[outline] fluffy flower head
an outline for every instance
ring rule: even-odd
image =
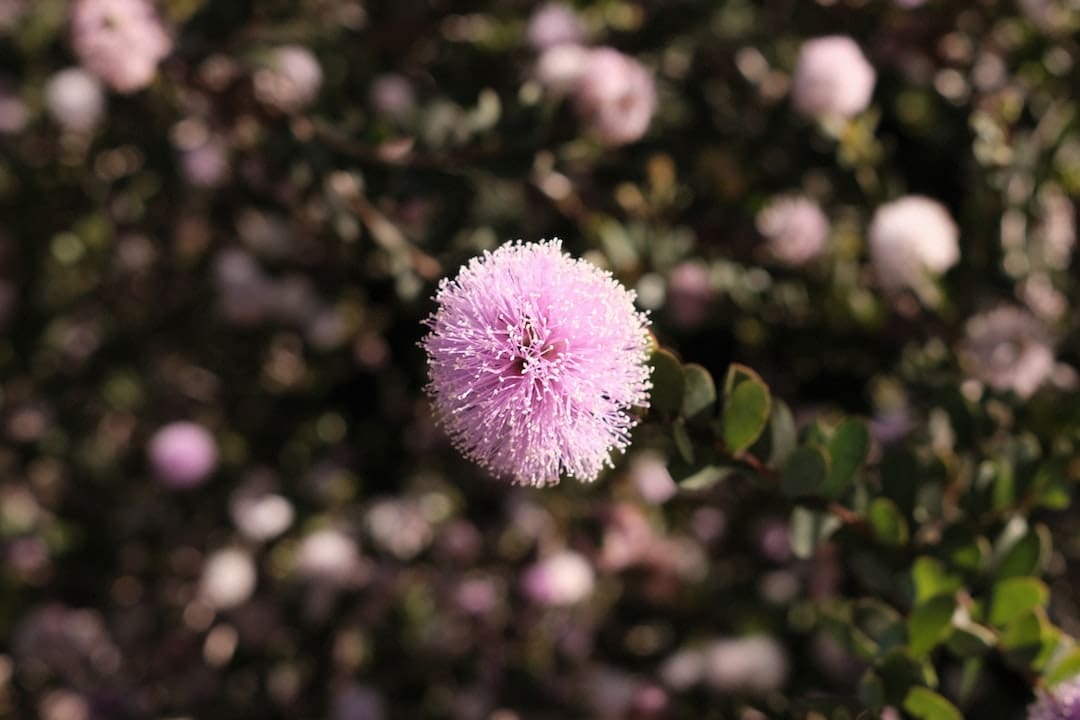
[[[655,84],[651,72],[636,59],[610,48],[600,48],[589,52],[575,88],[575,109],[581,118],[603,143],[614,146],[637,141],[647,132],[657,105]]]
[[[150,440],[148,451],[150,463],[156,475],[167,486],[174,489],[184,489],[200,485],[215,471],[218,460],[217,447],[212,435],[201,425],[191,422],[174,422],[159,429]]]
[[[649,384],[647,320],[634,306],[634,294],[597,266],[565,255],[558,240],[535,243],[511,242],[468,263],[453,280],[443,279],[435,298],[439,307],[427,321],[431,331],[421,344],[427,353],[430,381],[428,388],[437,418],[461,452],[496,474],[534,487],[557,483],[562,473],[589,482],[609,463],[612,448],[625,449],[636,420],[630,408],[647,406]]]
[[[869,230],[870,257],[878,279],[884,289],[894,291],[907,287],[920,291],[927,289],[927,281],[951,267],[959,260],[958,229],[945,207],[930,198],[912,195],[881,206],[875,212]]]
[[[71,13],[72,42],[76,53],[86,69],[96,75],[118,93],[131,93],[146,87],[154,79],[159,62],[172,50],[172,41],[164,30],[153,5],[147,0],[76,0]]]
[[[1080,717],[1080,678],[1075,678],[1059,685],[1049,692],[1041,691],[1036,701],[1028,709],[1028,720],[1074,720]]]
[[[870,103],[876,79],[876,73],[852,38],[845,36],[827,36],[806,41],[801,47],[792,81],[793,88],[792,101],[795,108],[800,114],[812,118],[823,118],[828,116],[851,117],[863,111]]]

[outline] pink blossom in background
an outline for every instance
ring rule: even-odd
[[[945,207],[931,198],[913,195],[880,206],[875,212],[868,230],[870,257],[878,281],[886,291],[896,291],[906,287],[918,290],[935,277],[943,273],[959,261],[958,229]]]
[[[369,90],[370,102],[377,112],[383,115],[396,120],[405,120],[415,112],[416,104],[415,92],[412,84],[403,76],[392,73],[386,73],[375,78]]]
[[[1073,720],[1080,716],[1080,677],[1074,677],[1048,690],[1038,690],[1035,702],[1029,706],[1027,716],[1028,720]]]
[[[959,356],[961,364],[972,377],[1001,392],[1012,391],[1022,398],[1030,397],[1039,387],[1053,376],[1055,368],[1055,354],[1049,338],[1039,321],[1027,311],[1011,306],[1003,306],[972,317],[965,326],[965,338],[960,347]]]
[[[319,529],[305,536],[298,546],[295,559],[295,569],[300,576],[309,581],[343,586],[351,584],[358,580],[362,569],[359,549],[352,538],[335,529]]]
[[[495,474],[517,483],[540,486],[557,483],[562,473],[589,482],[611,463],[610,451],[628,447],[630,430],[638,421],[631,408],[648,405],[649,377],[647,319],[634,308],[634,296],[610,275],[584,260],[576,260],[563,253],[558,240],[535,243],[512,242],[469,262],[453,280],[443,279],[435,297],[439,308],[426,320],[431,330],[421,343],[427,354],[430,382],[427,388],[438,420],[461,452]]]
[[[76,131],[86,131],[96,127],[105,112],[105,96],[103,87],[97,77],[81,68],[73,67],[57,72],[48,79],[45,88],[45,105],[50,115],[57,124],[66,129]]]
[[[550,556],[526,569],[521,580],[521,588],[524,594],[535,602],[548,605],[559,606],[573,605],[591,596],[595,582],[594,570],[586,558],[578,553],[566,550]]]
[[[785,648],[774,638],[765,634],[738,638],[726,638],[717,640],[705,649],[704,681],[716,690],[726,693],[735,693],[739,692],[760,695],[780,689],[786,681],[789,665]]]
[[[854,40],[846,36],[827,36],[806,41],[801,47],[792,80],[792,102],[797,112],[811,118],[823,118],[831,116],[850,118],[866,109],[870,104],[876,80],[876,73]]]
[[[159,63],[171,52],[172,42],[162,25],[154,5],[147,0],[75,0],[70,17],[73,48],[83,66],[97,76],[114,90],[121,93],[132,93],[149,85],[155,77]]]
[[[765,240],[765,247],[769,254],[778,261],[791,266],[802,265],[821,254],[825,248],[830,230],[829,220],[819,205],[807,197],[796,195],[783,195],[772,199],[757,215],[756,222],[758,230]]]
[[[657,106],[655,83],[651,72],[637,60],[613,49],[605,47],[590,51],[574,91],[574,106],[583,123],[606,145],[620,145],[633,142],[641,138],[647,131]]]
[[[530,18],[526,30],[526,36],[530,45],[536,49],[541,50],[560,45],[579,45],[585,41],[585,30],[581,21],[573,9],[561,3],[553,2],[539,7]]]
[[[13,87],[4,81],[0,81],[0,134],[17,134],[24,129],[30,117],[28,109]]]
[[[189,184],[196,187],[212,188],[220,185],[227,179],[230,168],[230,161],[228,148],[224,140],[217,136],[209,136],[201,143],[189,148],[182,148],[179,153],[181,169],[184,177]]]
[[[182,421],[169,424],[158,430],[151,439],[148,448],[149,460],[155,474],[166,486],[176,489],[186,489],[202,484],[216,468],[218,460],[218,451],[213,437],[205,428],[196,423]]]
[[[561,96],[571,92],[584,72],[592,51],[585,47],[577,45],[557,45],[544,50],[538,58],[534,72],[536,79],[549,94]]]
[[[315,100],[321,87],[323,78],[322,68],[314,54],[305,47],[297,45],[286,45],[272,49],[266,66],[255,73],[254,84],[256,97],[262,102],[287,113],[296,112],[305,108]]]
[[[668,278],[667,303],[667,312],[678,327],[688,328],[700,325],[706,318],[717,293],[713,288],[708,266],[702,262],[689,260],[678,263],[671,271]]]

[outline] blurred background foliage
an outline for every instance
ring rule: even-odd
[[[933,688],[974,717],[1021,717],[1035,690],[1080,668],[1068,634],[1080,630],[1075,582],[1078,411],[1072,259],[1080,163],[1076,110],[1079,7],[1069,0],[747,0],[583,3],[571,10],[575,46],[611,46],[642,63],[655,85],[655,113],[640,140],[614,141],[591,123],[580,89],[569,93],[543,73],[544,43],[528,39],[540,8],[524,1],[164,0],[154,7],[170,43],[144,87],[125,91],[78,49],[71,1],[0,0],[0,639],[0,715],[54,719],[191,717],[394,718],[855,717],[861,712],[951,717],[909,686]],[[670,427],[687,419],[681,395],[641,430],[634,452],[597,483],[540,490],[506,487],[456,455],[430,419],[420,338],[436,282],[469,258],[508,240],[553,237],[634,287],[676,372],[723,380],[732,361],[753,367],[774,402],[806,448],[830,445],[845,415],[866,417],[870,434],[838,501],[845,527],[815,550],[829,507],[813,476],[768,480],[746,463],[678,489],[673,479],[693,478]],[[935,198],[956,223],[960,259],[929,286],[889,291],[867,240],[876,209],[907,194]],[[793,74],[807,39],[850,34],[874,70],[872,103],[847,117],[809,117],[792,106]],[[824,217],[820,247],[793,262],[776,249],[766,211],[784,196],[805,197]],[[213,443],[175,451],[208,454],[209,474],[181,489],[149,448],[161,428],[183,420],[207,430]],[[981,605],[1009,577],[1020,581],[1022,625]],[[969,600],[980,629],[959,628],[955,610]],[[53,82],[81,62],[80,81]],[[1020,320],[985,320],[1004,306]],[[717,428],[730,450],[739,428]]]

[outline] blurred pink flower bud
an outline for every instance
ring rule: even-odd
[[[201,485],[217,467],[218,451],[213,437],[204,427],[192,422],[175,422],[161,428],[152,436],[148,449],[150,462],[155,474],[166,486],[175,489],[185,489]]]
[[[29,112],[25,104],[14,89],[6,82],[0,82],[0,134],[17,134],[23,130],[29,119]]]
[[[863,111],[870,103],[876,79],[876,73],[853,39],[846,36],[827,36],[805,41],[800,50],[792,81],[792,99],[794,107],[800,114],[812,118],[835,116],[849,118]]]
[[[538,50],[544,50],[551,47],[570,44],[575,45],[581,44],[585,39],[585,32],[581,21],[573,9],[561,3],[553,2],[539,7],[530,18],[526,30],[526,36],[530,45]]]
[[[825,248],[830,228],[828,218],[817,203],[803,196],[788,195],[775,197],[757,214],[756,223],[758,230],[764,238],[767,252],[779,262],[792,266],[802,265],[821,254]]]
[[[572,551],[562,551],[536,563],[525,570],[521,582],[521,588],[525,595],[535,602],[542,604],[556,606],[564,606],[576,604],[591,595],[595,583],[594,570],[584,556]]]
[[[323,77],[321,67],[315,55],[307,48],[297,45],[287,45],[276,48],[271,52],[267,66],[257,71],[254,77],[255,95],[261,102],[287,113],[298,112],[314,101],[321,87]]]
[[[147,86],[154,80],[159,62],[172,51],[172,42],[163,27],[152,3],[147,0],[75,0],[71,13],[71,30],[73,47],[83,66],[119,93],[132,93]]]
[[[333,585],[349,585],[355,578],[360,566],[360,557],[358,548],[353,539],[334,529],[323,529],[311,533],[302,539],[298,548],[295,561],[298,574],[306,580],[327,583]]]
[[[661,504],[672,498],[678,492],[678,488],[669,472],[665,458],[655,451],[643,451],[634,455],[629,464],[629,470],[631,479],[645,501],[652,504]]]
[[[229,172],[229,159],[228,150],[223,140],[218,137],[209,137],[206,141],[194,147],[181,150],[180,155],[180,164],[184,177],[190,185],[207,188],[217,187],[225,180]]]
[[[403,76],[389,72],[375,78],[369,90],[370,102],[378,113],[395,120],[405,120],[414,113],[416,106],[415,92],[411,83]]]
[[[607,47],[589,51],[583,71],[576,84],[574,98],[575,109],[582,120],[601,141],[609,145],[621,145],[639,140],[648,129],[657,105],[657,98],[653,77],[649,70],[636,59]]]
[[[708,266],[698,261],[684,261],[675,266],[671,271],[668,279],[667,310],[675,324],[684,328],[690,328],[701,324],[706,318],[716,294],[712,286]]]
[[[788,671],[788,659],[784,649],[773,637],[762,635],[731,639],[719,639],[705,650],[705,679],[710,686],[723,693],[743,692],[751,694],[763,694],[781,689],[786,679]]]
[[[97,77],[79,67],[71,67],[56,73],[48,79],[45,89],[45,105],[53,120],[64,129],[76,131],[86,131],[96,127],[105,110],[105,97],[103,88]]]

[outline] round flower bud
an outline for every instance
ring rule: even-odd
[[[756,221],[757,228],[764,238],[767,252],[779,262],[792,266],[800,266],[819,256],[826,246],[830,228],[828,218],[817,203],[804,196],[778,196],[757,214]]]
[[[305,47],[294,45],[287,45],[273,49],[270,55],[268,66],[256,72],[254,80],[256,97],[262,102],[286,113],[296,112],[306,107],[314,101],[321,87],[323,76],[321,67],[315,55]]]
[[[78,67],[72,67],[58,72],[50,77],[45,88],[45,105],[53,120],[64,129],[76,131],[88,131],[98,124],[105,109],[105,100],[104,91],[100,82],[94,75]]]
[[[960,362],[972,377],[1001,392],[1012,391],[1021,398],[1027,399],[1045,382],[1051,378],[1055,369],[1055,355],[1049,339],[1037,318],[1020,308],[1003,306],[971,318],[966,325],[965,338],[960,348]]]
[[[526,31],[526,35],[530,45],[539,51],[555,46],[569,44],[580,45],[585,39],[585,33],[580,19],[572,8],[560,3],[554,2],[543,5],[537,9],[530,18]]]
[[[226,610],[239,606],[248,600],[254,591],[257,583],[257,573],[254,562],[247,552],[233,547],[214,552],[206,559],[199,587],[200,598],[215,609]]]
[[[792,81],[792,100],[795,110],[805,116],[816,119],[834,116],[849,118],[865,110],[870,103],[876,79],[876,73],[854,41],[847,36],[827,36],[806,41],[801,47]]]
[[[132,93],[149,85],[155,77],[159,62],[171,52],[172,42],[163,27],[153,5],[147,0],[75,0],[71,12],[72,44],[81,64],[117,92]]]
[[[211,434],[203,426],[190,422],[175,422],[158,430],[151,439],[148,449],[150,463],[156,476],[167,486],[174,489],[185,489],[201,485],[216,468],[218,457],[217,447]]]

